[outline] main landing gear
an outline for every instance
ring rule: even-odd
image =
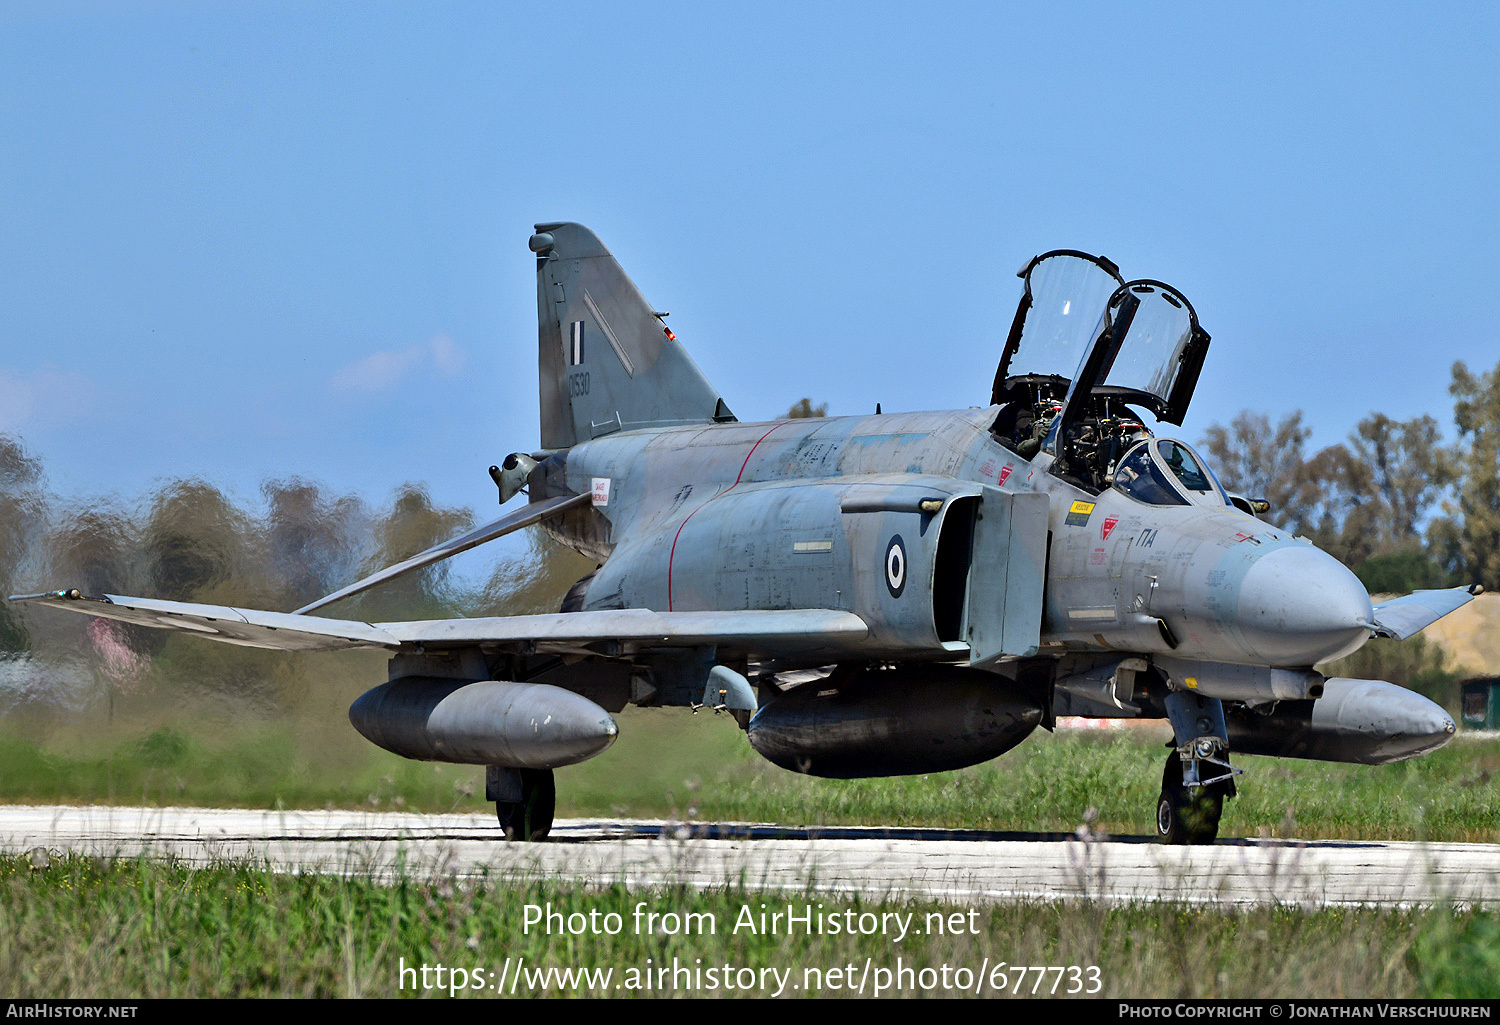
[[[486,776],[487,799],[495,801],[498,820],[507,840],[541,841],[547,837],[553,824],[556,796],[554,775],[552,769],[519,769],[488,765]]]

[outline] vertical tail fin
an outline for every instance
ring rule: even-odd
[[[563,448],[620,430],[735,420],[723,400],[594,233],[574,222],[538,224],[529,245],[537,255],[541,445],[547,449]]]

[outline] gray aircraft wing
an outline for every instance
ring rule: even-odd
[[[237,645],[289,651],[328,651],[358,649],[400,649],[401,641],[369,623],[213,605],[109,595],[85,596],[76,589],[13,597],[9,600],[29,602],[143,626],[173,630]]]
[[[484,645],[530,652],[618,656],[641,650],[715,646],[756,656],[835,656],[853,651],[868,634],[867,624],[852,612],[818,609],[756,611],[658,612],[642,609],[609,610],[493,618],[371,623],[230,607],[109,595],[93,598],[72,590],[11,598],[139,625],[174,630],[236,645],[291,651],[328,651],[362,649],[404,650]]]
[[[624,654],[646,649],[681,648],[716,646],[762,656],[781,656],[847,652],[868,636],[868,627],[861,617],[846,611],[825,609],[661,612],[642,609],[621,609],[495,618],[461,619],[376,624],[404,643],[420,643],[428,647],[465,646],[478,643],[514,646],[561,654]]]
[[[1483,590],[1478,584],[1467,587],[1418,591],[1373,606],[1374,636],[1404,640],[1466,604]]]

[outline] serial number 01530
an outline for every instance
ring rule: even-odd
[[[1102,991],[1101,971],[1097,966],[1010,966],[1002,962],[990,972],[990,986],[998,992],[1009,992],[1016,995],[1034,995],[1063,993],[1093,995]],[[1034,981],[1027,985],[1028,975],[1034,975]]]

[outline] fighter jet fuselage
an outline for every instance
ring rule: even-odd
[[[1350,654],[1370,635],[1373,610],[1363,586],[1348,569],[1318,548],[1229,505],[1152,504],[1112,488],[1091,494],[1049,474],[1050,455],[1027,460],[1002,446],[987,430],[998,410],[991,408],[714,425],[615,435],[580,444],[537,472],[545,483],[534,494],[605,492],[591,512],[552,521],[548,529],[561,541],[605,564],[589,586],[585,609],[642,608],[671,611],[828,607],[852,611],[870,624],[871,657],[955,660],[965,656],[964,609],[951,600],[964,581],[943,577],[944,546],[968,547],[973,523],[948,529],[983,490],[1046,497],[1046,586],[1037,644],[1012,654],[1118,651],[1257,666],[1308,667]],[[891,576],[900,575],[900,594],[892,594]]]
[[[1170,843],[1213,841],[1224,799],[1236,793],[1231,751],[1374,764],[1411,757],[1447,742],[1455,725],[1432,701],[1384,681],[1325,678],[1316,667],[1355,651],[1371,635],[1405,638],[1471,599],[1477,588],[1428,591],[1373,604],[1355,575],[1316,547],[1257,517],[1266,502],[1227,491],[1201,456],[1168,429],[1182,423],[1210,342],[1186,296],[1160,280],[1125,281],[1109,260],[1066,249],[1035,257],[1019,271],[1025,286],[985,408],[741,423],[598,238],[578,223],[536,225],[540,444],[489,467],[503,506],[525,491],[524,507],[287,614],[59,590],[24,600],[230,643],[287,650],[381,649],[391,654],[389,677],[350,707],[351,724],[370,741],[406,757],[487,765],[487,790],[508,838],[539,839],[552,824],[553,769],[599,755],[619,733],[611,714],[626,706],[689,705],[735,716],[758,753],[789,770],[834,778],[952,770],[997,756],[1062,715],[1167,719],[1174,735],[1156,813],[1159,837]],[[364,624],[310,614],[380,583],[535,523],[599,565],[569,591],[558,614]]]

